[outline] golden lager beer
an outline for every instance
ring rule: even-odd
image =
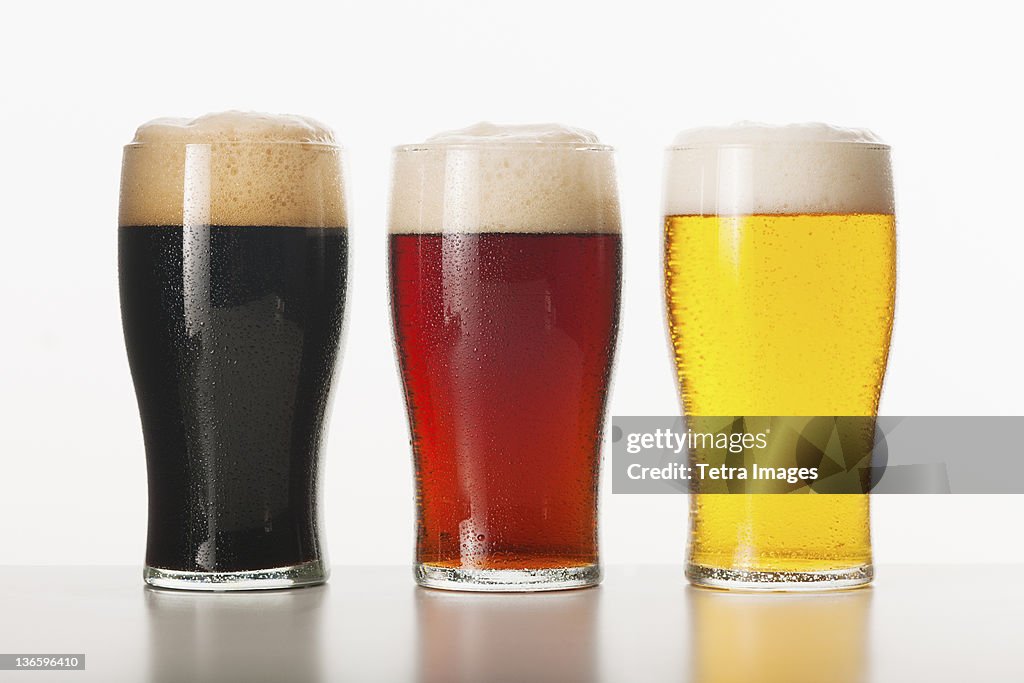
[[[745,125],[683,133],[668,154],[664,258],[669,328],[684,411],[691,416],[873,416],[877,410],[892,326],[895,285],[895,225],[888,149],[869,133],[814,125],[775,127]],[[696,583],[724,587],[783,589],[842,588],[869,582],[872,577],[868,495],[867,494],[697,494],[691,497],[688,577]]]

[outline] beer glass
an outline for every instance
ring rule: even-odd
[[[343,320],[347,270],[347,225],[340,153],[329,130],[307,119],[228,113],[187,121],[161,119],[142,126],[123,156],[119,230],[119,278],[124,335],[142,423],[150,487],[145,582],[158,587],[206,590],[279,588],[324,582],[329,574],[319,521],[320,450]]]
[[[490,130],[487,126],[395,149],[390,216],[390,274],[393,327],[411,429],[417,494],[416,579],[422,586],[477,591],[530,591],[591,586],[600,580],[597,539],[597,496],[600,438],[617,331],[621,262],[620,224],[612,151],[589,135],[530,128]]]
[[[889,148],[868,132],[812,125],[777,127],[743,126],[685,132],[666,153],[664,268],[669,329],[684,412],[691,416],[874,416],[877,410],[893,320],[895,281],[895,228]],[[868,583],[873,577],[869,523],[869,502],[867,494],[697,494],[691,496],[687,575],[693,583],[718,587],[778,590],[844,588]]]

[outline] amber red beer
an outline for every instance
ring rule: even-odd
[[[396,150],[390,241],[392,312],[396,343],[411,427],[417,491],[417,581],[426,586],[475,590],[540,590],[590,585],[600,581],[597,535],[597,488],[601,434],[617,328],[621,264],[621,239],[611,150],[579,132],[556,129],[558,141],[539,141],[537,128],[502,132],[482,127]]]

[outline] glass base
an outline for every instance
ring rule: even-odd
[[[823,571],[766,571],[725,569],[693,564],[688,564],[686,572],[687,579],[696,586],[720,589],[765,592],[804,592],[845,590],[864,586],[871,582],[874,576],[873,567],[869,564],[851,568]]]
[[[563,568],[537,569],[480,569],[452,568],[418,563],[415,568],[416,581],[419,585],[430,588],[459,591],[488,592],[530,592],[574,589],[598,585],[602,578],[601,566],[594,564]]]
[[[323,562],[317,560],[296,565],[276,568],[230,572],[195,572],[171,570],[146,566],[143,573],[144,579],[148,585],[161,588],[197,591],[235,591],[281,589],[316,585],[324,583],[329,575],[329,570]]]

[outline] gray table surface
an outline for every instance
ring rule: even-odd
[[[758,595],[715,592],[688,587],[678,566],[611,566],[600,588],[555,593],[506,595],[441,592],[416,588],[407,567],[336,567],[328,585],[314,588],[256,593],[197,594],[144,589],[138,567],[0,567],[0,653],[86,653],[85,671],[0,671],[0,680],[25,681],[623,681],[778,681],[783,682],[962,681],[1024,681],[1024,565],[881,566],[872,588],[840,593],[808,595]]]

